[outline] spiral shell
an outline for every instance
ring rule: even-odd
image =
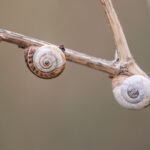
[[[39,47],[34,46],[28,47],[24,52],[25,60],[28,67],[31,71],[33,73],[37,76],[41,78],[48,79],[54,78],[61,74],[65,67],[66,61],[64,53],[58,48],[55,46],[51,46],[48,45]]]
[[[136,110],[141,109],[150,105],[150,79],[145,77],[141,75],[134,75],[126,78],[122,77],[117,77],[117,81],[115,78],[113,81],[114,86],[113,91],[115,97],[118,103],[122,106],[128,109],[132,109]]]

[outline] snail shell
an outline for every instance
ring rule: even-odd
[[[58,48],[55,46],[51,46],[48,45],[39,47],[34,46],[28,47],[29,48],[25,49],[24,54],[26,63],[31,72],[35,74],[37,76],[41,78],[48,79],[54,78],[61,74],[63,71],[65,67],[66,61],[64,53]]]
[[[118,103],[122,106],[128,109],[134,109],[136,110],[144,108],[150,105],[150,79],[145,77],[141,75],[134,75],[129,77],[121,76],[117,77],[112,81],[113,87],[113,93]]]

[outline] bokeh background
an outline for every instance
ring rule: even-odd
[[[122,108],[115,100],[112,94],[111,85],[111,81],[105,73],[88,68],[71,62],[67,62],[67,66],[62,75],[57,78],[50,80],[42,80],[33,75],[27,68],[25,64],[23,50],[12,44],[2,42],[0,45],[0,149],[3,150],[91,150],[97,150],[101,149],[106,150],[145,150],[150,149],[150,108],[139,111],[133,111]],[[115,46],[110,28],[102,7],[99,0],[6,0],[0,0],[0,28],[4,28],[9,30],[27,35],[59,45],[64,44],[66,48],[71,48],[91,55],[108,59],[112,59],[114,54]],[[131,51],[139,65],[149,74],[150,70],[150,8],[146,0],[112,0],[125,32]]]

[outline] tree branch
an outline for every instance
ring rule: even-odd
[[[124,75],[128,75],[128,76],[136,74],[147,76],[145,72],[136,64],[131,54],[124,34],[118,18],[113,6],[111,0],[100,0],[103,6],[112,29],[116,46],[117,48],[117,56],[113,61],[109,61],[99,58],[94,57],[86,54],[75,51],[70,49],[64,48],[59,47],[60,49],[65,50],[64,53],[66,57],[67,60],[70,61],[84,65],[107,73],[112,77],[117,76],[120,74]],[[3,41],[18,45],[18,47],[22,48],[26,48],[30,46],[37,46],[50,45],[57,46],[50,43],[36,39],[23,35],[9,31],[8,30],[0,29],[0,40]]]
[[[69,49],[65,48],[65,50],[64,52],[67,60],[73,62],[81,64],[97,70],[103,71],[113,76],[119,73],[119,69],[118,66],[115,65],[114,61],[109,61],[99,58],[98,58],[82,53]],[[0,30],[0,40],[3,41],[18,45],[18,47],[22,48],[26,48],[30,46],[38,46],[49,45],[53,45],[53,44],[30,37],[13,32],[7,30],[1,29]],[[55,44],[54,46],[56,46]]]
[[[131,58],[132,60],[132,56],[129,49],[125,36],[117,15],[112,4],[111,0],[100,0],[103,6],[108,19],[111,26],[111,28],[113,32],[115,42],[119,57],[121,62],[126,62],[130,60]]]
[[[148,75],[136,64],[134,59],[130,52],[127,42],[126,38],[119,20],[114,8],[112,4],[111,0],[100,0],[103,6],[109,22],[113,33],[114,39],[116,46],[119,59],[120,67],[121,68],[125,68],[126,71],[123,71],[123,73],[124,75],[124,72],[128,72],[130,76],[131,75],[138,74],[146,76]]]

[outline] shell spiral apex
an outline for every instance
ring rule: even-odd
[[[25,60],[28,67],[31,71],[33,73],[37,76],[41,78],[48,79],[54,78],[56,77],[63,72],[64,69],[66,64],[66,61],[64,53],[57,47],[55,46],[51,46],[48,45],[39,47],[34,46],[28,47],[24,52]]]
[[[129,77],[128,77],[122,80],[122,82],[119,81],[119,77],[117,77],[118,79],[119,84],[115,84],[117,85],[113,88],[113,92],[116,99],[119,104],[128,109],[134,109],[136,110],[141,109],[150,105],[150,79],[147,78],[141,75],[134,75]]]

